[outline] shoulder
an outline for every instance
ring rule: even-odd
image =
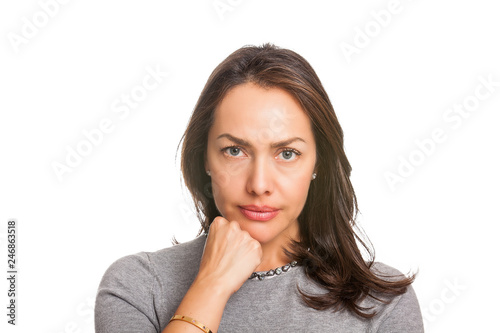
[[[206,237],[202,235],[192,240],[153,252],[140,252],[124,256],[118,259],[111,264],[104,274],[103,278],[103,282],[111,279],[130,280],[143,279],[148,275],[151,277],[158,274],[162,267],[166,267],[175,268],[187,261],[192,263],[193,261],[201,259]]]
[[[411,284],[409,285],[404,293],[392,297],[388,297],[378,294],[375,297],[379,297],[388,303],[384,304],[367,299],[367,303],[374,304],[378,314],[373,318],[373,323],[378,332],[398,332],[402,331],[409,332],[423,332],[423,322],[420,308],[417,297]],[[380,262],[374,262],[371,269],[377,276],[386,281],[396,281],[406,277],[403,273],[395,268]]]
[[[164,276],[170,275],[174,272],[182,272],[183,277],[196,275],[198,271],[206,240],[206,236],[203,234],[194,239],[183,243],[177,244],[167,248],[154,252],[148,254],[151,262],[151,266],[155,273]]]
[[[151,260],[156,261],[168,260],[173,261],[182,261],[188,259],[193,259],[193,257],[201,257],[204,247],[206,240],[206,236],[203,234],[189,241],[182,243],[177,244],[167,248],[162,249],[158,251],[149,253]]]

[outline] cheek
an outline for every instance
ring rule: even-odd
[[[281,183],[281,192],[288,198],[290,202],[292,202],[296,205],[300,205],[304,204],[307,197],[311,179],[308,175],[304,175],[299,177],[286,179],[285,181]]]
[[[225,182],[233,182],[240,177],[244,176],[248,167],[248,162],[244,161],[225,161],[223,158],[217,165],[216,167],[223,176],[220,177],[226,177]]]
[[[229,186],[231,178],[229,174],[223,171],[221,173],[220,169],[215,169],[218,170],[214,172],[213,171],[211,176],[212,184],[213,191],[216,193],[221,193],[219,192],[223,191]]]
[[[215,203],[221,213],[223,213],[223,207],[227,202],[237,198],[241,196],[241,190],[245,188],[244,177],[239,176],[225,171],[219,171],[212,173],[211,179],[212,177],[212,194],[214,198]]]
[[[211,176],[212,184],[213,188],[219,192],[224,193],[241,187],[244,182],[245,177],[244,168],[240,165],[239,167],[234,165],[237,163],[227,164],[227,167],[220,167],[216,166],[214,171]]]

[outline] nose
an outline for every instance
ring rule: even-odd
[[[255,159],[251,165],[248,176],[247,183],[247,190],[250,194],[259,196],[264,195],[268,195],[272,193],[274,189],[275,176],[273,171],[273,167],[271,162],[264,158],[259,159]]]

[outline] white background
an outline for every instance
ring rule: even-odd
[[[0,46],[0,217],[1,267],[6,271],[6,222],[14,217],[18,222],[18,270],[17,327],[6,324],[7,286],[5,278],[1,284],[1,330],[11,332],[93,332],[93,304],[100,279],[109,265],[118,258],[141,251],[154,251],[170,246],[174,234],[180,242],[194,238],[199,227],[186,190],[182,186],[176,149],[192,110],[209,74],[227,55],[244,45],[271,42],[299,53],[311,63],[325,86],[345,134],[345,149],[353,168],[352,181],[360,204],[360,222],[376,248],[376,258],[404,272],[420,270],[414,285],[426,320],[426,332],[492,332],[497,325],[497,254],[499,163],[498,159],[500,90],[499,43],[500,20],[493,1],[399,1],[393,8],[390,1],[218,1],[228,6],[224,12],[215,10],[214,1],[69,1],[64,4],[49,0],[4,2],[0,6],[1,41]],[[53,168],[54,161],[65,165],[69,147],[74,149],[86,139],[82,132],[96,129],[106,117],[114,126],[82,161],[59,179]],[[140,86],[149,66],[169,74],[124,120],[113,109],[113,103]],[[402,160],[412,158],[416,165],[391,188],[385,176],[388,172],[397,175]],[[451,107],[470,102],[471,113],[452,122],[443,118]],[[431,139],[435,129],[441,129],[446,138],[424,153],[416,143]],[[341,50],[348,44],[357,51],[349,56]],[[479,78],[496,82],[488,91]],[[41,4],[50,3],[51,15],[45,14]],[[389,8],[393,11],[389,18],[380,14]],[[482,93],[482,100],[475,98],[476,88]],[[386,21],[377,24],[376,13]],[[362,37],[367,28],[370,36]]]

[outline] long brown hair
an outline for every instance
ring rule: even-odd
[[[362,317],[369,318],[375,315],[359,305],[360,301],[368,296],[377,299],[379,294],[396,295],[404,293],[415,277],[396,276],[389,281],[386,276],[378,276],[371,270],[374,260],[374,253],[355,231],[358,208],[355,193],[350,180],[351,167],[343,148],[343,132],[328,96],[314,70],[306,60],[295,52],[268,43],[259,47],[245,46],[232,53],[212,72],[197,102],[183,137],[181,167],[185,183],[193,197],[197,214],[201,224],[200,233],[207,233],[214,218],[221,215],[216,206],[210,188],[211,179],[205,173],[204,162],[207,146],[208,133],[213,123],[215,110],[230,89],[241,84],[251,82],[265,88],[279,88],[285,90],[298,100],[311,121],[317,148],[316,171],[318,178],[311,182],[305,206],[298,218],[301,240],[292,242],[289,252],[285,249],[286,255],[303,265],[307,276],[325,288],[327,293],[320,295],[308,295],[298,289],[306,305],[319,310],[347,308]],[[364,259],[358,244],[365,250],[369,257],[368,262]]]

